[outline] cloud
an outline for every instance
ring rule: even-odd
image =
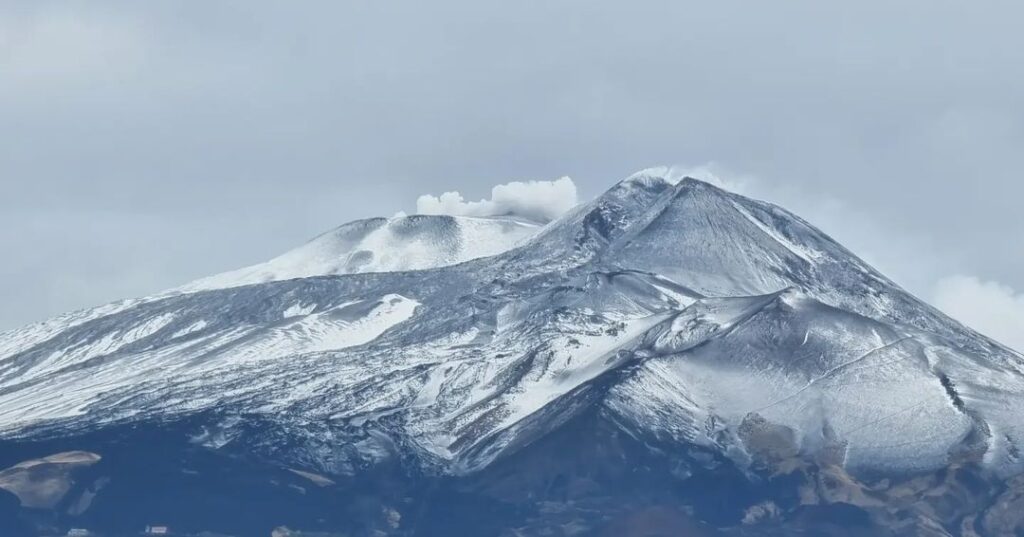
[[[143,61],[146,40],[136,21],[113,17],[101,18],[69,10],[44,9],[28,14],[7,13],[0,20],[0,42],[4,45],[5,53],[0,58],[0,66],[8,78],[8,83],[20,82],[32,85],[33,90],[43,86],[63,88],[70,82],[81,81],[94,85],[99,81],[114,79],[132,67],[137,66]]]
[[[1024,350],[1024,293],[1018,292],[1006,285],[993,281],[985,281],[972,276],[956,275],[941,279],[937,282],[932,300],[934,305],[965,324],[1017,350]]]
[[[474,202],[465,200],[458,191],[447,192],[439,196],[427,195],[420,196],[417,201],[417,214],[436,214],[458,216],[496,216],[513,215],[541,222],[551,221],[578,204],[577,188],[571,178],[563,177],[554,181],[511,182],[493,187],[490,198]]]
[[[757,175],[748,195],[759,197],[765,188],[786,191],[770,199],[815,223],[922,297],[930,297],[935,281],[949,274],[991,274],[1024,291],[1024,258],[1004,240],[1024,233],[1020,211],[1024,96],[1021,69],[1024,34],[1015,31],[1024,2],[996,10],[973,10],[966,2],[900,2],[900,16],[878,17],[891,3],[751,3],[739,18],[729,2],[589,3],[585,11],[572,2],[436,2],[319,2],[317,9],[296,10],[281,2],[66,2],[11,0],[0,2],[0,168],[4,173],[0,215],[58,216],[60,226],[36,232],[35,241],[0,236],[0,250],[19,277],[0,280],[10,324],[120,297],[155,292],[200,276],[260,261],[348,220],[392,213],[421,194],[457,190],[473,201],[488,196],[494,172],[509,178],[577,177],[580,199],[589,199],[638,168],[657,163],[709,161]],[[88,298],[56,290],[67,299],[41,305],[35,300],[73,272],[111,272],[112,281],[132,281],[131,272],[149,269],[146,258],[109,269],[101,256],[71,254],[84,242],[129,256],[132,250],[121,232],[103,236],[65,214],[81,208],[122,214],[124,229],[139,228],[151,214],[168,218],[147,228],[152,243],[180,245],[180,261],[149,284],[130,288],[91,282]],[[196,232],[179,224],[206,214],[223,215],[225,224]],[[54,263],[36,270],[37,244],[52,244]],[[928,21],[909,30],[900,21],[919,11]],[[251,213],[281,217],[250,221]]]

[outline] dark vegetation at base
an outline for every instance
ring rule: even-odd
[[[145,525],[160,524],[188,534],[209,531],[241,537],[269,536],[273,528],[282,527],[350,536],[462,536],[567,535],[633,537],[733,535],[916,535],[901,517],[880,518],[866,508],[845,501],[842,479],[820,478],[813,466],[782,473],[771,470],[751,476],[721,457],[697,448],[667,450],[656,438],[634,439],[591,409],[549,435],[478,473],[463,477],[436,477],[409,470],[398,463],[380,464],[351,476],[329,476],[336,484],[322,487],[279,466],[230,452],[230,446],[215,451],[187,441],[204,417],[182,422],[121,427],[71,438],[26,443],[0,442],[0,469],[29,459],[72,450],[91,451],[103,455],[101,462],[76,472],[74,488],[54,510],[20,509],[16,497],[0,490],[0,535],[6,537],[34,536],[80,526],[110,535],[136,535]],[[936,482],[960,482],[964,490],[990,503],[995,492],[992,481],[966,466],[928,477]],[[85,513],[75,516],[66,514],[81,492],[103,478],[109,478]],[[745,524],[751,506],[770,504],[777,515]],[[807,505],[807,494],[818,480],[820,503]],[[961,525],[963,517],[951,506],[948,525]],[[943,502],[965,503],[954,495]]]

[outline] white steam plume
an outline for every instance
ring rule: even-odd
[[[464,216],[517,216],[543,223],[553,220],[578,204],[578,195],[576,186],[569,177],[563,177],[554,181],[511,182],[493,187],[490,198],[477,201],[466,201],[459,192],[447,192],[439,196],[427,195],[420,196],[417,201],[417,213],[422,214]]]

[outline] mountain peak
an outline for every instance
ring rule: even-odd
[[[696,177],[689,172],[681,169],[669,166],[659,166],[640,170],[632,174],[620,182],[622,183],[639,183],[643,184],[666,183],[675,186],[679,186],[685,184],[691,184],[697,187],[705,186],[717,190],[729,192],[729,190],[717,184],[715,180],[709,179],[700,179]]]
[[[541,228],[506,218],[417,216],[359,221],[339,228],[267,263],[204,281],[193,289],[91,310],[10,333],[0,343],[0,438],[68,437],[67,447],[121,426],[177,431],[191,448],[266,458],[274,464],[337,476],[360,474],[395,460],[435,473],[481,472],[530,448],[585,414],[635,439],[659,439],[671,453],[703,450],[746,469],[765,447],[752,428],[785,439],[788,457],[814,457],[834,447],[831,459],[854,470],[897,469],[904,472],[943,467],[954,455],[1002,472],[1022,470],[1024,371],[1018,356],[960,326],[901,289],[819,230],[785,210],[690,177],[641,172]]]

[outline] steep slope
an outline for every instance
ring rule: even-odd
[[[1014,409],[1024,404],[1022,378],[996,366],[976,363],[972,357],[958,353],[914,329],[886,324],[822,304],[794,290],[755,299],[715,299],[683,312],[653,338],[654,357],[629,380],[615,387],[610,405],[639,427],[649,428],[652,422],[691,442],[743,444],[742,430],[749,421],[762,419],[787,429],[800,449],[810,454],[831,450],[852,470],[877,469],[917,470],[941,467],[960,449],[978,449],[994,467],[1017,467],[1020,462],[1012,453],[1024,438],[1024,430],[1006,414],[984,409],[973,400],[978,378],[962,367],[967,364],[990,373],[988,388],[1000,391],[982,397]],[[708,435],[708,426],[727,436]],[[708,331],[714,336],[693,338]]]
[[[665,199],[647,211],[644,220],[630,227],[603,255],[607,263],[628,266],[664,275],[710,296],[736,296],[765,294],[796,286],[823,302],[871,317],[881,317],[892,323],[910,325],[949,337],[980,352],[1002,352],[999,346],[954,322],[905,291],[819,230],[782,208],[733,194],[694,179],[684,179],[663,195]],[[651,182],[659,178],[640,177],[629,180]]]

